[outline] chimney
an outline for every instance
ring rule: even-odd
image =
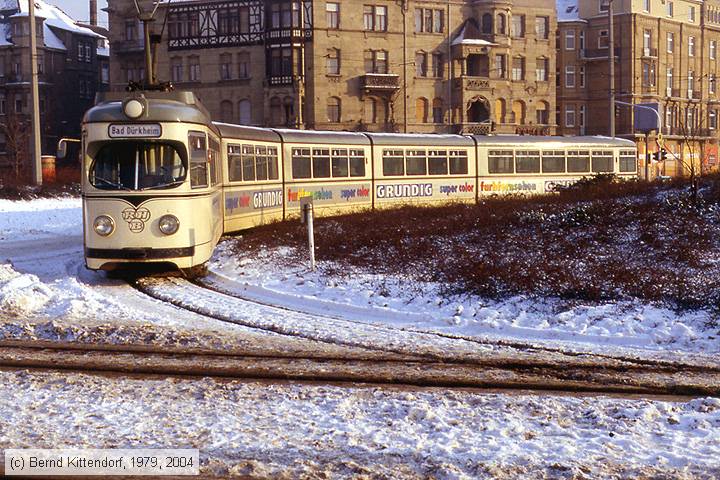
[[[97,26],[98,22],[97,11],[97,0],[89,0],[90,20],[90,24],[94,26]]]

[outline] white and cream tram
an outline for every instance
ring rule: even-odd
[[[612,173],[628,178],[636,177],[637,155],[633,142],[602,137],[555,137],[431,135],[324,132],[249,127],[212,122],[206,110],[191,92],[142,91],[104,94],[83,120],[83,211],[86,266],[92,269],[112,269],[128,264],[165,263],[186,271],[199,270],[210,257],[221,234],[299,215],[300,198],[311,196],[317,213],[326,215],[370,208],[455,201],[474,202],[484,195],[552,192],[557,185],[566,185],[593,174]]]

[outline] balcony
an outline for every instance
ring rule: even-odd
[[[602,48],[600,49],[585,49],[581,50],[581,59],[587,61],[594,61],[607,60],[609,55],[609,48]],[[620,57],[620,48],[617,47],[614,49],[615,53],[615,57]]]
[[[463,123],[461,124],[456,124],[457,132],[459,134],[482,135],[487,135],[494,132],[494,125],[490,123]]]
[[[394,74],[367,73],[360,77],[361,87],[366,93],[392,93],[400,88],[399,75]]]
[[[471,77],[467,77],[463,77],[454,79],[453,84],[454,89],[466,91],[484,91],[491,90],[493,86],[490,80],[486,78]]]
[[[127,40],[112,42],[111,48],[113,53],[125,53],[144,52],[144,40],[140,39],[136,39],[134,40]]]

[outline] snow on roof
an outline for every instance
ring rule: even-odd
[[[68,50],[64,44],[56,34],[52,30],[46,23],[43,26],[44,43],[46,47],[59,50]]]
[[[563,22],[586,21],[579,17],[578,0],[556,0],[557,16],[558,22]]]
[[[482,39],[474,38],[465,38],[471,35],[468,29],[469,25],[467,21],[459,33],[451,43],[451,45],[457,45],[461,44],[463,45],[490,46],[497,45],[493,43]]]
[[[87,28],[79,26],[73,19],[58,7],[46,3],[42,0],[35,0],[35,15],[45,19],[45,25],[83,35],[99,38],[105,38],[98,34]],[[14,9],[19,11],[11,17],[28,16],[29,3],[16,0],[0,0],[6,5],[14,4]]]

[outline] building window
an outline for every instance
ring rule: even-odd
[[[365,5],[363,10],[364,28],[365,30],[374,31],[387,31],[387,6],[369,5]]]
[[[690,6],[688,12],[688,21],[692,23],[694,23],[696,20],[696,10],[694,6]]]
[[[673,96],[673,92],[672,92],[674,80],[673,78],[674,74],[673,69],[672,67],[667,67],[666,72],[666,93],[668,97]]]
[[[643,11],[647,13],[651,12],[650,11],[650,0],[643,0]]]
[[[602,30],[599,32],[598,41],[598,48],[601,49],[609,48],[609,39],[608,30]]]
[[[23,103],[21,99],[16,99],[15,102],[15,113],[22,113],[23,109]]]
[[[536,120],[537,124],[541,125],[545,125],[549,124],[549,104],[544,101],[540,101],[536,110]]]
[[[673,1],[667,0],[666,7],[666,16],[670,17],[674,17],[674,6]]]
[[[341,116],[341,102],[339,98],[335,97],[329,97],[327,103],[327,116],[328,122],[339,123]]]
[[[506,55],[500,54],[495,54],[495,70],[497,74],[497,78],[503,79],[507,78]]]
[[[101,67],[101,82],[104,84],[109,84],[109,64],[107,63],[103,63]]]
[[[692,98],[693,97],[694,89],[694,71],[689,71],[688,74],[687,87],[688,85],[688,93],[687,91],[688,98]]]
[[[432,76],[436,78],[443,78],[444,74],[444,59],[442,53],[434,53],[432,56]]]
[[[194,56],[189,58],[189,80],[192,82],[200,82],[200,64],[199,57]]]
[[[443,101],[439,98],[435,98],[433,101],[433,123],[443,123]]]
[[[605,13],[609,11],[609,6],[610,0],[599,0],[599,12],[604,13]]]
[[[496,34],[502,35],[506,35],[507,33],[506,18],[505,14],[501,13],[497,15],[496,28]]]
[[[712,130],[716,130],[718,125],[717,110],[712,108],[709,112],[708,124],[708,128]]]
[[[525,76],[525,59],[522,57],[516,57],[512,59],[512,74],[511,81],[520,81],[524,80]]]
[[[688,55],[692,57],[696,56],[695,55],[695,37],[693,36],[689,36],[688,39]]]
[[[710,59],[715,60],[717,55],[717,41],[713,40],[711,40],[709,44],[709,55]]]
[[[667,47],[666,49],[668,53],[673,53],[674,51],[674,33],[668,31],[667,36]]]
[[[573,30],[569,30],[565,32],[565,49],[568,50],[574,50],[575,48],[575,31]]]
[[[548,66],[549,62],[547,58],[536,58],[536,81],[541,82],[548,82]]]
[[[328,2],[326,5],[326,13],[327,29],[339,29],[340,25],[339,26],[340,18],[339,16],[340,12],[340,7],[339,3],[332,3]]]
[[[574,106],[566,106],[565,113],[565,127],[574,127],[576,122],[575,118],[575,114],[576,114]]]
[[[585,104],[580,106],[579,115],[579,126],[583,129],[586,125],[586,108]]]
[[[537,16],[535,20],[535,30],[536,38],[541,39],[549,39],[549,17],[545,16]]]
[[[133,41],[138,39],[137,31],[137,22],[133,20],[125,21],[125,41]]]
[[[585,48],[585,33],[584,31],[580,31],[579,36],[579,48],[582,50],[586,49]]]
[[[181,59],[172,59],[171,62],[171,78],[173,82],[183,82],[183,67]]]
[[[243,125],[251,125],[251,102],[247,99],[243,99],[238,103],[239,123]]]
[[[649,51],[651,47],[652,43],[652,31],[650,30],[644,30],[643,33],[643,47],[645,50],[644,54],[649,55]]]
[[[442,33],[444,30],[444,14],[443,10],[422,8],[415,8],[415,33]]]
[[[511,37],[516,38],[521,38],[525,36],[525,15],[512,15],[511,20],[510,31]]]
[[[365,72],[370,73],[384,74],[388,73],[388,60],[387,51],[381,50],[366,50],[364,54]]]
[[[250,54],[247,52],[242,52],[238,54],[238,77],[242,79],[250,78]]]
[[[326,60],[326,75],[340,75],[340,49],[328,49]]]
[[[574,65],[568,65],[565,69],[565,87],[568,88],[574,88],[575,86],[575,75],[576,71]]]
[[[220,76],[221,80],[230,80],[232,77],[232,54],[222,54],[220,57]]]
[[[708,82],[708,90],[709,94],[714,95],[716,94],[717,82],[716,75],[712,73],[709,77]]]
[[[417,52],[415,56],[415,60],[416,74],[417,77],[427,77],[428,70],[427,67],[427,54],[424,52]]]
[[[579,70],[579,86],[580,88],[584,88],[586,86],[586,82],[585,67],[580,65]]]
[[[416,123],[427,123],[428,119],[428,100],[422,97],[416,100],[416,107],[415,111],[416,115]]]
[[[642,66],[642,85],[646,87],[651,87],[655,86],[655,66],[654,62],[644,62]]]

